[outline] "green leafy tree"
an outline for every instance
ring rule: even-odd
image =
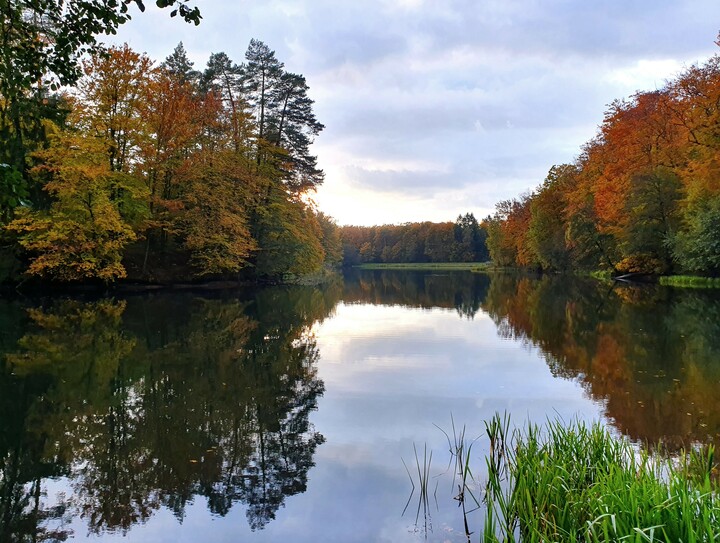
[[[248,224],[249,195],[247,190],[254,185],[254,177],[247,165],[240,163],[235,155],[227,152],[223,154],[216,153],[210,157],[196,156],[193,165],[193,171],[186,195],[184,197],[184,211],[180,220],[181,229],[179,233],[191,255],[191,262],[195,267],[199,275],[219,274],[229,272],[236,273],[248,264],[250,256],[257,246],[251,236]]]
[[[551,168],[545,181],[531,202],[531,217],[528,232],[528,242],[531,249],[543,269],[558,270],[566,270],[570,265],[570,253],[566,246],[565,239],[567,227],[565,215],[566,204],[565,195],[576,174],[576,168],[572,165],[559,165]]]
[[[716,275],[720,272],[720,213],[720,197],[716,196],[694,204],[687,212],[680,230],[674,238],[672,249],[674,258],[684,270],[693,272],[706,273]]]
[[[310,154],[309,148],[314,138],[324,129],[324,125],[318,122],[312,108],[314,101],[307,96],[308,86],[305,79],[302,75],[285,72],[281,76],[277,86],[271,90],[270,99],[269,124],[266,137],[271,142],[287,151],[289,164],[285,167],[286,185],[293,193],[301,193],[315,188],[323,182],[324,174],[317,166],[317,158]]]
[[[676,173],[666,168],[658,167],[653,172],[632,176],[630,183],[630,190],[626,202],[626,211],[628,218],[628,226],[621,235],[623,252],[626,256],[618,265],[619,270],[632,272],[666,273],[672,269],[673,265],[670,247],[672,237],[678,228],[678,207],[681,196],[681,181]]]
[[[300,275],[318,272],[322,266],[325,256],[320,240],[322,235],[317,221],[312,213],[300,202],[289,201],[278,193],[270,204],[260,209],[260,234],[257,240],[259,247],[256,264],[256,273],[261,276],[281,277],[285,275]]]
[[[15,209],[20,206],[27,203],[26,199],[29,195],[27,184],[18,170],[8,164],[0,164],[0,223],[7,224],[12,219]]]
[[[252,39],[245,56],[246,62],[243,66],[243,81],[246,99],[253,109],[257,124],[256,159],[259,165],[266,162],[276,165],[288,190],[296,194],[312,190],[322,183],[325,174],[317,167],[317,158],[310,154],[309,148],[314,138],[325,128],[316,118],[312,108],[314,102],[306,95],[309,88],[304,76],[284,71],[284,64],[277,59],[274,52],[263,42]],[[272,147],[282,149],[280,153]]]
[[[343,260],[343,244],[341,230],[333,219],[329,216],[321,212],[317,212],[316,218],[321,230],[321,243],[325,256],[325,263],[330,266],[334,267],[340,265]]]
[[[242,152],[248,155],[253,141],[256,137],[257,127],[253,124],[245,86],[243,68],[233,62],[224,52],[211,54],[206,69],[201,78],[201,88],[204,93],[214,92],[221,98],[226,110],[226,124],[230,127],[234,149],[238,153]]]
[[[171,56],[170,54],[160,66],[168,72],[171,76],[182,84],[188,83],[197,84],[201,77],[201,73],[193,68],[194,64],[188,57],[182,41],[174,48]]]
[[[469,262],[484,261],[488,259],[488,254],[486,244],[486,234],[472,213],[467,213],[464,215],[459,215],[455,223],[454,230],[455,243],[453,253],[453,261],[464,262]]]
[[[259,164],[263,159],[261,151],[263,140],[269,140],[269,129],[271,113],[274,108],[273,97],[277,92],[283,72],[284,66],[276,57],[274,52],[265,44],[258,40],[252,39],[245,54],[246,63],[243,67],[243,82],[246,92],[247,99],[255,113],[258,130],[258,154],[257,159]]]

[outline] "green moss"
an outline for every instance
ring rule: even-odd
[[[613,271],[609,270],[596,270],[589,273],[590,276],[596,279],[603,281],[611,281],[613,278]]]

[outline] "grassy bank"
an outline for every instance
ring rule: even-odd
[[[481,542],[491,543],[523,541],[603,542],[612,541],[643,542],[699,542],[720,540],[720,498],[717,492],[716,470],[712,447],[690,452],[673,461],[638,452],[632,444],[615,438],[599,425],[549,423],[542,427],[531,425],[510,433],[508,419],[497,416],[486,424],[491,452],[486,459],[489,475],[485,500],[486,518]]]
[[[662,285],[677,287],[692,288],[720,288],[720,278],[682,275],[676,275],[672,276],[664,276],[659,278],[659,283]]]
[[[368,263],[357,266],[358,269],[375,270],[401,270],[412,271],[435,270],[460,271],[480,271],[489,269],[490,263],[485,262],[465,263],[445,262],[447,263]]]

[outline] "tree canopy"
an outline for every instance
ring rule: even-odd
[[[241,272],[258,277],[281,277],[311,273],[338,262],[339,230],[332,220],[321,218],[305,197],[323,180],[308,146],[323,127],[314,116],[307,83],[302,76],[287,72],[266,44],[251,39],[245,63],[236,64],[223,52],[211,54],[205,71],[196,71],[181,42],[161,64],[123,44],[90,56],[81,63],[82,74],[71,89],[57,96],[44,91],[42,96],[54,99],[55,113],[44,115],[32,130],[36,117],[20,117],[23,146],[14,166],[12,159],[0,170],[4,195],[0,200],[0,217],[28,274],[60,281],[133,279],[171,281],[201,277],[235,276]],[[19,134],[10,127],[0,137],[10,142]]]
[[[573,164],[553,166],[544,182],[533,193],[497,204],[495,214],[485,219],[491,256],[496,264],[557,270],[571,268],[606,268],[620,272],[720,274],[720,189],[717,155],[720,145],[717,128],[720,117],[720,56],[716,55],[704,64],[690,67],[659,90],[637,93],[627,100],[617,100],[609,106],[597,135],[583,147],[581,154]]]

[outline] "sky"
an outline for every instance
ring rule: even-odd
[[[161,62],[181,40],[197,69],[203,69],[211,52],[225,52],[234,62],[241,63],[251,37],[267,43],[288,71],[305,75],[318,120],[327,126],[311,147],[327,177],[314,198],[320,210],[334,217],[339,224],[371,225],[425,221],[450,221],[470,211],[479,219],[492,213],[496,203],[534,189],[541,183],[552,165],[573,161],[586,141],[594,136],[608,104],[639,91],[655,90],[690,66],[720,51],[714,42],[720,29],[720,3],[715,0],[336,0],[197,0],[203,19],[199,27],[169,17],[169,11],[149,6],[120,29],[111,42],[125,43]]]

